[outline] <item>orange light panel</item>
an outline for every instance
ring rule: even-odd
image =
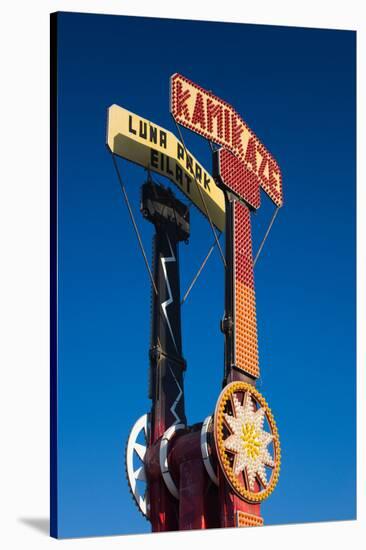
[[[236,513],[236,526],[239,527],[244,527],[263,526],[263,518],[246,512],[238,511]]]
[[[259,366],[257,332],[256,309],[254,282],[252,247],[250,216],[250,210],[244,205],[235,200],[234,205],[234,321],[234,354],[236,367],[242,370],[255,378],[259,378]]]

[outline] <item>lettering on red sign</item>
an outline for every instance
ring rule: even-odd
[[[192,119],[192,124],[198,124],[200,125],[202,129],[206,129],[205,112],[204,103],[202,94],[198,92],[196,96],[195,106],[194,109]]]
[[[188,121],[190,120],[190,116],[188,106],[186,102],[190,98],[191,94],[190,94],[189,90],[187,90],[183,91],[183,87],[181,82],[177,82],[176,89],[176,99],[177,105],[176,103],[176,108],[178,116],[179,116],[183,115]]]
[[[245,157],[245,161],[251,164],[252,170],[256,172],[257,170],[256,149],[255,139],[254,138],[250,138],[247,147]]]
[[[243,131],[244,131],[243,127],[240,123],[240,120],[238,124],[238,117],[234,114],[232,114],[232,146],[235,150],[236,148],[240,153],[244,154],[242,138]]]
[[[223,137],[223,109],[221,105],[217,104],[215,105],[213,101],[208,98],[207,101],[207,129],[209,132],[213,132],[213,122],[216,118],[216,127],[218,136],[221,138]]]

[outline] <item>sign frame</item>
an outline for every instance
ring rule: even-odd
[[[176,122],[207,139],[227,149],[243,162],[246,168],[256,179],[258,183],[275,204],[279,207],[283,206],[282,173],[276,160],[233,107],[228,103],[178,73],[174,73],[170,79],[170,111]]]

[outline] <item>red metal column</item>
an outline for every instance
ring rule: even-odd
[[[251,230],[250,207],[256,210],[260,205],[259,183],[250,170],[238,159],[224,148],[214,153],[214,175],[225,192],[226,216],[226,257],[225,298],[225,316],[223,324],[223,331],[225,335],[225,374],[223,386],[234,381],[243,381],[255,385],[255,381],[259,376],[259,367],[253,259]],[[243,514],[260,518],[260,505],[248,503],[237,496],[225,478],[224,474],[220,469],[219,477],[221,527],[233,527],[239,525],[238,515]],[[255,491],[259,491],[259,486],[256,482]]]
[[[231,312],[232,318],[231,335],[228,335],[226,344],[230,349],[231,362],[226,365],[226,378],[224,384],[237,380],[241,380],[255,384],[255,380],[259,375],[255,294],[251,231],[250,211],[246,205],[231,196],[231,204],[227,211],[228,220],[227,227],[232,236],[232,247],[227,256],[231,261],[227,268],[227,293],[231,299],[231,305],[227,307]],[[219,476],[221,527],[231,527],[238,526],[238,513],[243,512],[251,515],[260,517],[260,505],[245,502],[234,493],[227,481],[221,470]],[[257,482],[254,490],[260,490]]]
[[[150,516],[149,517],[153,532],[173,531],[179,529],[178,517],[179,503],[170,493],[164,483],[161,473],[159,459],[160,439],[153,445],[147,449],[146,457],[147,471],[149,486]]]
[[[219,506],[218,491],[209,478],[205,469],[203,462],[201,450],[201,425],[196,425],[191,427],[189,432],[185,434],[177,436],[172,445],[172,450],[169,459],[172,471],[176,473],[179,480],[179,530],[201,529],[219,527],[219,519],[218,510]]]

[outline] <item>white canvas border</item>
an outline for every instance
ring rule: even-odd
[[[362,99],[366,97],[365,70],[366,34],[361,2],[350,0],[345,3],[309,0],[305,2],[276,1],[238,2],[227,0],[222,2],[186,0],[181,4],[157,0],[153,2],[137,0],[129,3],[119,0],[63,0],[27,2],[14,0],[3,5],[0,23],[1,89],[0,115],[1,127],[1,196],[0,205],[1,271],[0,299],[1,309],[1,389],[0,410],[2,422],[1,483],[0,510],[2,527],[0,537],[4,548],[41,550],[56,544],[66,545],[70,548],[123,546],[129,548],[160,546],[162,550],[172,546],[183,548],[190,544],[219,546],[244,544],[259,547],[271,545],[285,549],[331,546],[335,548],[362,547],[361,538],[365,538],[365,451],[364,344],[363,337],[365,326],[365,249],[363,209],[365,205],[365,130],[359,122],[366,120]],[[55,541],[28,525],[24,519],[48,518],[49,495],[48,471],[49,425],[48,413],[49,315],[48,305],[49,287],[49,96],[49,13],[56,10],[243,22],[357,30],[358,54],[358,246],[358,431],[358,520],[354,522],[325,523],[269,527],[263,529],[223,530],[166,534],[152,537],[148,535]]]

